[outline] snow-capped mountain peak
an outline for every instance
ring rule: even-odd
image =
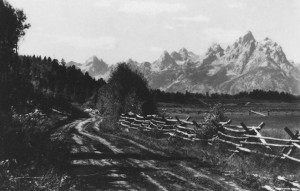
[[[260,47],[259,45],[260,50],[264,52],[268,57],[274,60],[275,60],[275,62],[285,63],[289,63],[289,62],[286,57],[285,53],[283,51],[282,47],[280,46],[275,42],[268,38],[266,38],[261,42],[260,43]]]
[[[203,58],[192,61],[186,57],[191,57],[191,53],[185,49],[182,49],[177,52],[175,51],[171,53],[172,59],[164,54],[163,58],[168,58],[170,59],[160,59],[154,62],[162,64],[168,60],[169,66],[174,65],[173,59],[177,62],[177,67],[167,67],[163,70],[158,70],[154,73],[147,74],[151,87],[174,92],[178,91],[185,92],[186,90],[192,92],[214,92],[234,94],[243,91],[249,91],[258,89],[288,92],[294,94],[300,94],[300,69],[288,61],[282,47],[267,37],[261,43],[256,40],[250,31],[239,38],[230,46],[225,50],[218,44],[214,44],[209,47]]]
[[[98,61],[99,60],[95,55],[93,56],[92,56],[85,61],[85,63],[90,63]]]
[[[225,50],[218,44],[212,44],[201,57],[185,48],[170,53],[165,50],[158,59],[152,63],[148,62],[139,63],[131,59],[126,62],[133,70],[138,70],[143,73],[148,80],[150,87],[172,92],[183,92],[187,91],[200,93],[213,92],[233,94],[243,91],[251,91],[255,89],[259,89],[277,91],[282,91],[299,95],[300,93],[300,66],[288,60],[281,46],[269,38],[259,41],[255,39],[252,33],[249,30],[246,34],[240,37],[232,44],[228,46]],[[109,70],[104,61],[93,56],[83,64],[72,63],[96,78],[108,74]]]
[[[158,60],[156,60],[152,65],[152,69],[151,67],[152,71],[153,71],[157,72],[169,69],[174,69],[177,65],[175,61],[170,55],[167,51],[164,51],[163,53]]]
[[[101,59],[99,59],[95,56],[93,56],[88,59],[82,64],[78,63],[72,61],[67,64],[67,66],[76,65],[74,66],[78,68],[83,72],[88,72],[90,76],[94,77],[94,78],[98,79],[105,76],[109,76],[107,75],[106,75],[109,71],[108,65]]]
[[[239,38],[239,43],[240,43],[244,44],[249,43],[253,41],[255,42],[256,41],[251,31],[248,31],[245,35]]]
[[[219,44],[215,43],[211,45],[208,49],[205,55],[207,56],[211,56],[212,55],[220,57],[224,55],[224,50]]]
[[[187,60],[189,56],[189,54],[187,50],[188,49],[182,48],[181,48],[178,53],[180,54],[183,60]]]
[[[175,61],[178,65],[182,65],[190,62],[195,62],[199,61],[200,57],[201,56],[197,55],[191,51],[189,51],[185,48],[181,48],[178,52],[174,51],[171,54],[171,56]]]
[[[101,59],[99,60],[96,56],[92,56],[85,62],[81,68],[81,70],[82,70],[89,73],[92,77],[93,76],[106,73],[108,70],[108,65]]]

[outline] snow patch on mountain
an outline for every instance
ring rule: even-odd
[[[80,69],[83,73],[88,72],[88,74],[96,79],[101,79],[99,78],[107,79],[107,78],[109,75],[109,68],[107,64],[101,59],[99,59],[95,56],[93,56],[88,59],[83,64],[74,62],[72,61],[68,63],[67,62],[67,66],[72,66],[74,65],[75,67]]]
[[[250,30],[246,34],[240,37],[224,50],[219,44],[212,44],[202,56],[198,55],[184,48],[170,53],[165,50],[160,57],[152,63],[148,62],[144,62],[140,63],[130,59],[126,61],[132,70],[137,70],[143,73],[148,80],[151,88],[164,90],[170,92],[183,92],[187,91],[201,93],[211,92],[234,94],[243,91],[249,91],[257,89],[283,91],[298,95],[300,94],[300,65],[288,60],[281,46],[269,38],[259,41],[255,39]],[[74,65],[78,68],[96,78],[101,78],[108,79],[110,73],[115,66],[108,67],[104,61],[94,56],[88,59],[85,63],[81,64],[73,62],[68,63],[67,65]]]
[[[174,92],[178,91],[183,92],[188,91],[205,93],[206,91],[213,92],[234,94],[243,91],[249,91],[257,89],[283,91],[295,94],[300,94],[300,67],[296,67],[294,63],[291,64],[287,59],[282,47],[267,37],[261,42],[256,41],[252,33],[249,31],[239,38],[231,45],[224,50],[219,44],[214,44],[210,46],[205,54],[201,57],[183,48],[178,51],[173,51],[170,56],[166,51],[157,61],[151,64],[151,72],[146,75],[152,87],[167,91]]]

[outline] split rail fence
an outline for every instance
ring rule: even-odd
[[[300,146],[300,134],[299,130],[294,133],[287,127],[283,128],[290,138],[286,139],[263,136],[260,132],[266,124],[263,122],[257,126],[248,126],[242,122],[240,125],[232,125],[230,120],[223,122],[219,122],[211,121],[217,127],[217,134],[211,139],[200,139],[197,134],[198,130],[202,128],[203,123],[198,123],[189,117],[185,119],[174,118],[155,115],[150,115],[144,116],[132,113],[127,114],[122,114],[118,122],[121,127],[127,130],[136,130],[145,133],[151,133],[159,137],[164,137],[169,139],[173,138],[191,142],[205,141],[211,144],[217,143],[217,142],[228,145],[227,149],[232,153],[227,161],[236,154],[253,154],[260,155],[264,157],[269,157],[281,160],[287,160],[300,163],[300,159],[292,156]],[[290,181],[290,189],[295,190],[300,190],[299,183]],[[265,190],[286,190],[283,188],[273,188],[265,185]],[[285,178],[284,180],[278,179],[282,181],[289,182]]]
[[[173,118],[166,118],[162,116],[154,115],[141,116],[141,115],[130,113],[128,114],[122,114],[120,117],[119,123],[123,128],[128,129],[138,130],[142,132],[150,132],[155,133],[163,137],[175,138],[194,142],[198,141],[221,142],[234,147],[230,151],[237,153],[241,152],[257,154],[269,157],[292,160],[300,163],[300,160],[292,156],[296,149],[300,149],[300,132],[296,131],[295,135],[288,127],[283,128],[290,137],[290,139],[285,139],[262,136],[260,130],[266,125],[263,122],[257,126],[246,126],[243,122],[239,125],[231,125],[231,120],[217,123],[212,121],[217,129],[217,135],[211,139],[201,139],[197,137],[197,129],[201,129],[202,124],[195,121],[191,121],[191,118],[181,119],[177,117]],[[254,146],[258,148],[266,148],[264,149],[250,149],[249,146],[252,148]],[[280,152],[275,148],[282,148]]]
[[[235,153],[240,153],[240,152],[257,154],[262,155],[268,157],[291,160],[296,162],[300,162],[300,159],[295,158],[291,156],[295,151],[296,149],[300,149],[300,143],[299,130],[295,134],[287,127],[283,128],[290,137],[290,139],[285,139],[270,137],[262,136],[260,131],[265,125],[265,123],[262,123],[257,126],[246,126],[242,121],[241,125],[231,125],[231,119],[230,121],[217,123],[213,122],[218,129],[218,135],[213,139],[232,146],[233,146],[234,150],[230,150]],[[278,148],[282,148],[279,152]],[[252,147],[253,149],[248,148]]]
[[[195,121],[190,121],[191,118],[189,117],[183,120],[178,118],[179,117],[173,118],[166,118],[162,116],[155,115],[151,115],[143,116],[131,113],[127,114],[122,114],[120,117],[119,123],[124,129],[138,130],[145,133],[152,133],[158,135],[162,137],[176,138],[188,141],[201,141],[197,136],[196,131],[196,127],[200,128],[200,125]]]

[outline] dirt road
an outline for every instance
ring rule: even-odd
[[[73,147],[71,151],[72,155],[72,167],[71,172],[77,176],[85,179],[89,186],[89,190],[173,190],[241,190],[245,190],[238,186],[232,181],[218,175],[211,173],[206,165],[196,161],[192,162],[183,158],[173,158],[160,151],[156,151],[129,139],[121,137],[111,134],[107,134],[99,136],[92,132],[98,131],[99,124],[103,119],[94,117],[87,119],[77,120],[63,127],[70,129],[77,129],[71,135],[74,142]],[[192,166],[198,166],[197,170]]]

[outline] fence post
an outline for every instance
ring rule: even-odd
[[[242,122],[241,125],[250,135],[253,131],[254,133],[255,133],[257,137],[262,137],[262,136],[257,129],[253,128],[252,129],[251,128],[252,132],[250,131],[246,125]],[[259,139],[261,143],[266,144],[267,144],[266,140],[262,138],[257,138]],[[263,121],[262,123],[258,125],[258,127],[263,128],[265,124]],[[270,146],[269,148],[269,146],[265,145],[266,148],[270,150],[272,150]]]
[[[176,120],[182,125],[184,125],[177,116],[175,116]]]
[[[294,135],[292,131],[287,127],[284,128],[284,129],[289,135],[292,139],[298,139],[297,134]]]
[[[186,119],[186,121],[189,121],[191,118],[189,115]]]
[[[244,130],[249,134],[254,134],[252,133],[251,132],[246,125],[242,122],[240,123]],[[250,115],[250,110],[249,113]]]
[[[198,128],[201,128],[197,122],[193,120],[194,121],[192,121],[194,125]]]
[[[288,133],[292,140],[299,140],[298,135],[299,137],[300,132],[297,130],[295,134],[287,127],[285,127],[284,130]],[[289,149],[290,148],[285,147],[281,152],[283,155],[286,151],[287,153],[287,155],[292,155],[294,152],[296,147],[293,147]],[[292,142],[289,142],[289,144],[292,144]]]

